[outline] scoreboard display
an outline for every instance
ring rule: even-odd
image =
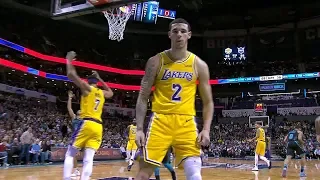
[[[225,61],[245,61],[247,59],[246,54],[247,54],[246,51],[246,47],[239,47],[235,46],[233,47],[229,47],[224,49],[223,56]]]
[[[262,103],[255,103],[254,106],[255,109],[254,109],[256,113],[262,113],[264,110],[264,104]]]
[[[260,84],[259,86],[259,90],[262,91],[284,91],[285,89],[285,83],[273,83],[269,84]]]
[[[138,21],[146,23],[152,23],[156,24],[157,18],[158,16],[159,2],[155,1],[148,1],[150,2],[146,2],[135,4],[133,4],[131,8],[132,12],[132,14],[130,18],[130,20]]]
[[[158,17],[166,18],[171,19],[175,19],[176,17],[176,11],[163,9],[159,8],[158,11]]]

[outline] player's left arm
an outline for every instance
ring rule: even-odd
[[[107,98],[111,98],[113,96],[113,92],[111,88],[106,84],[100,76],[97,71],[93,71],[93,75],[95,75],[97,79],[98,79],[101,84],[103,88],[104,97]]]
[[[126,138],[128,139],[129,137],[130,125],[125,129],[125,132],[124,133]]]
[[[284,142],[287,142],[288,138],[288,135],[286,135],[284,139]]]
[[[205,62],[198,57],[196,57],[196,68],[198,75],[199,83],[198,87],[201,99],[203,103],[203,130],[210,132],[210,128],[213,116],[214,110],[214,105],[213,101],[211,85],[209,83],[210,78],[210,74],[208,66]]]

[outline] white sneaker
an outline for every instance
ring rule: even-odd
[[[81,175],[80,171],[76,169],[72,175],[70,176],[74,177],[79,176]]]
[[[4,163],[6,164],[3,164],[4,169],[8,169],[9,165],[10,164]]]
[[[259,171],[259,170],[257,166],[256,166],[251,170],[254,171]]]

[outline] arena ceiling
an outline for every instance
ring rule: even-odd
[[[188,20],[194,28],[200,31],[209,30],[224,29],[243,28],[260,27],[273,26],[289,22],[293,22],[318,16],[320,15],[320,2],[311,0],[262,0],[258,1],[254,0],[225,0],[221,1],[213,0],[159,0],[161,8],[176,10],[178,17],[182,17]],[[13,0],[18,3],[48,11],[50,10],[51,0]],[[77,19],[88,22],[107,26],[106,21],[101,14],[96,14],[92,15],[88,15]],[[163,23],[159,22],[156,28],[167,28],[168,20]],[[150,28],[148,26],[142,25],[146,28]],[[7,2],[11,0],[3,0]]]

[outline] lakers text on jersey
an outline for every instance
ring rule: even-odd
[[[160,67],[155,82],[155,89],[153,93],[152,108],[153,113],[150,120],[148,128],[146,144],[144,151],[144,161],[155,165],[160,166],[166,154],[169,147],[172,146],[176,155],[177,164],[180,164],[184,158],[192,156],[200,156],[200,148],[196,143],[198,132],[194,117],[195,115],[195,103],[197,74],[195,68],[195,55],[192,53],[184,60],[174,62],[170,59],[165,51],[159,54],[160,58]]]
[[[256,148],[255,153],[261,156],[264,156],[265,155],[266,145],[265,136],[265,132],[263,128],[258,128],[257,131],[258,135]]]
[[[78,149],[87,148],[91,148],[96,150],[100,147],[102,139],[102,134],[103,130],[101,117],[105,100],[103,91],[95,87],[91,86],[91,90],[87,96],[81,96],[80,107],[81,112],[80,117],[83,121],[80,123],[79,127],[74,133],[72,137],[72,141],[71,145]]]
[[[129,128],[129,133],[128,138],[127,149],[126,147],[127,151],[134,151],[132,150],[136,151],[138,149],[136,143],[135,144],[136,132],[136,126],[134,125],[130,125]]]
[[[165,52],[160,53],[161,59],[161,65],[157,76],[155,82],[155,90],[153,93],[152,107],[152,111],[163,114],[175,114],[188,115],[195,116],[195,97],[197,88],[196,84],[197,76],[195,69],[195,55],[191,53],[185,60],[176,62],[172,61]]]

